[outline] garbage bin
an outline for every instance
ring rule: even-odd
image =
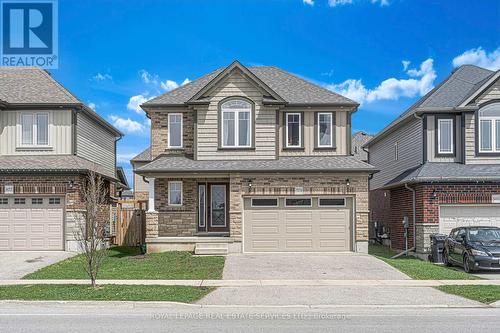
[[[447,235],[441,234],[432,234],[431,236],[430,234],[431,246],[431,253],[429,256],[429,260],[435,263],[443,263],[443,253],[445,241],[447,237]]]

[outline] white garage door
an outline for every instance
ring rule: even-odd
[[[63,250],[63,199],[59,197],[0,197],[0,250]]]
[[[347,198],[300,198],[286,197],[284,198],[249,198],[245,200],[244,227],[244,252],[328,252],[351,251],[350,209]]]
[[[479,205],[479,206],[463,205],[443,206],[440,207],[439,233],[448,234],[454,228],[464,226],[496,226],[500,227],[500,205]]]

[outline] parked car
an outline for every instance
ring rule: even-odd
[[[467,273],[478,270],[496,270],[500,271],[500,228],[496,227],[459,227],[452,230],[446,240],[443,255],[443,262],[448,266],[457,265],[462,266]]]

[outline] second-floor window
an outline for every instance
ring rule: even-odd
[[[453,154],[454,150],[453,135],[453,119],[449,118],[444,119],[438,119],[438,154]]]
[[[182,114],[178,113],[173,113],[168,115],[168,148],[182,148],[183,144],[183,119]]]
[[[247,148],[251,147],[252,129],[252,106],[248,101],[240,99],[232,99],[221,104],[221,115],[222,119],[221,124],[222,129],[221,138],[222,147],[233,148]]]
[[[21,133],[21,145],[26,146],[47,146],[49,143],[49,120],[48,113],[22,113],[20,117]]]
[[[333,113],[325,113],[319,112],[321,113],[317,113],[318,135],[318,147],[333,147]]]
[[[286,113],[286,148],[297,148],[301,147],[302,143],[301,132],[301,113]]]
[[[478,125],[479,133],[479,153],[500,153],[500,103],[496,103],[488,105],[480,110],[478,114],[479,120],[479,127]]]

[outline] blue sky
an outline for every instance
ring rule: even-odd
[[[126,134],[119,144],[119,163],[127,169],[131,182],[129,159],[149,145],[149,125],[143,112],[137,109],[136,104],[157,95],[238,59],[245,65],[275,65],[354,99],[363,104],[353,118],[353,129],[375,133],[450,73],[458,64],[471,63],[495,69],[500,68],[500,2],[496,0],[467,1],[389,0],[250,0],[204,1],[200,0],[142,1],[109,0],[83,1],[59,0],[59,69],[51,71],[54,77]]]

